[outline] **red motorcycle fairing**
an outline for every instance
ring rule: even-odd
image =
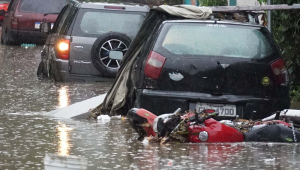
[[[142,117],[146,119],[147,119],[148,123],[152,126],[146,127],[145,126],[143,127],[146,132],[147,136],[155,136],[155,133],[153,129],[153,122],[154,120],[157,116],[145,109],[137,109],[136,111],[136,115],[137,114]]]
[[[193,125],[189,126],[189,131],[188,140],[191,142],[195,143],[206,142],[210,143],[229,142],[243,142],[244,138],[244,134],[240,132],[234,128],[231,127],[221,123],[211,118],[212,119],[205,120],[204,125]],[[199,136],[200,132],[207,132],[208,136],[208,137],[206,141],[200,141]]]
[[[145,109],[137,109],[136,112],[138,115],[142,117],[147,119],[148,123],[152,125],[150,126],[153,126],[153,122],[154,120],[157,116],[152,113],[149,111]]]

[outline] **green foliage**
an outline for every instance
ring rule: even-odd
[[[258,0],[258,1],[260,4],[261,6],[263,3],[267,3],[267,0]]]
[[[228,4],[227,0],[198,0],[200,5],[203,6],[227,6]]]
[[[286,62],[290,75],[291,89],[290,93],[293,101],[300,101],[300,47],[299,49],[300,41],[300,10],[273,10],[272,13],[272,31],[274,37],[282,51],[284,59]],[[300,3],[300,0],[273,0],[273,4],[287,4]]]

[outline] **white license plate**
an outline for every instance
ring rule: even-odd
[[[35,22],[35,29],[40,29],[40,24],[42,23],[39,22]]]
[[[236,115],[236,107],[235,105],[223,104],[218,104],[202,103],[196,103],[196,111],[199,113],[205,109],[212,109],[219,113],[219,117],[220,116],[235,117]]]
[[[40,29],[40,26],[41,22],[35,22],[35,29]],[[51,30],[53,27],[54,23],[51,23]]]

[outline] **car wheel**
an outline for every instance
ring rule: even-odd
[[[50,63],[49,73],[50,79],[54,80],[54,81],[58,82],[62,81],[58,72],[55,66],[51,64]]]
[[[131,42],[131,40],[129,37],[122,33],[114,32],[110,32],[105,34],[104,34],[97,38],[97,39],[93,45],[92,49],[91,54],[92,61],[97,70],[104,76],[111,77],[115,77],[120,67],[120,60],[112,59],[108,56],[110,50],[113,50],[122,51],[124,56],[127,51],[129,46]]]
[[[37,76],[39,79],[43,79],[47,77],[45,70],[46,70],[45,66],[43,62],[40,62],[39,67],[38,65]]]
[[[4,44],[3,37],[1,34],[1,45],[3,45]]]
[[[9,43],[8,38],[6,33],[4,36],[1,36],[1,43],[5,45],[9,45]]]
[[[3,40],[3,44],[8,45],[13,45],[16,43],[14,41],[10,40],[10,35],[8,33],[7,31],[3,37],[3,38],[2,42]],[[2,35],[1,38],[2,39]]]

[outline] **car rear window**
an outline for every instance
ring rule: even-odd
[[[205,56],[222,56],[227,57],[250,58],[263,58],[272,54],[278,50],[268,35],[268,33],[263,28],[259,27],[255,27],[231,25],[220,24],[202,23],[178,23],[176,24],[166,24],[162,32],[158,39],[158,42],[155,48],[158,48],[158,46],[174,54],[184,55]]]
[[[93,37],[100,34],[106,33],[111,31],[125,33],[129,38],[134,38],[142,24],[145,18],[145,13],[143,14],[139,12],[115,12],[103,10],[92,10],[84,9],[80,11],[76,21],[75,26],[79,26],[72,29],[74,29],[72,33],[73,35],[82,36]]]
[[[20,12],[35,13],[45,14],[48,13],[59,13],[63,7],[67,4],[67,0],[22,0],[18,8]]]

